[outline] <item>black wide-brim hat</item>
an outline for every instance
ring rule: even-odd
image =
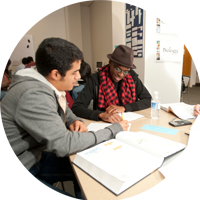
[[[114,50],[112,54],[109,54],[107,55],[108,59],[109,59],[122,66],[133,69],[136,69],[136,67],[133,63],[134,55],[133,50],[127,46],[123,45],[118,45],[115,50]]]

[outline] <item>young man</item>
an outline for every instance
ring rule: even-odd
[[[113,123],[117,122],[122,120],[118,113],[131,111],[135,111],[145,109],[151,107],[151,96],[150,94],[141,81],[136,73],[132,69],[136,68],[133,62],[133,53],[132,49],[124,45],[119,45],[112,54],[108,54],[107,56],[109,59],[109,64],[99,69],[99,72],[92,75],[86,84],[85,87],[78,96],[72,107],[72,110],[77,116],[93,120],[101,120]],[[93,110],[87,108],[89,104],[90,104],[91,100],[93,100]]]
[[[114,124],[103,130],[95,132],[86,132],[87,128],[80,118],[75,116],[67,105],[64,91],[72,89],[75,83],[80,77],[79,73],[81,61],[83,57],[82,52],[73,44],[65,40],[58,38],[47,38],[39,46],[36,53],[36,62],[38,72],[33,69],[28,69],[20,70],[17,74],[12,76],[12,83],[7,94],[1,103],[1,113],[6,135],[17,157],[28,170],[37,178],[48,186],[53,188],[52,184],[59,181],[65,181],[70,180],[74,182],[75,193],[77,198],[81,198],[81,192],[68,159],[69,155],[85,149],[101,142],[115,137],[116,133],[123,130],[127,130],[128,126],[128,121],[123,121]]]
[[[28,62],[28,63],[25,68],[29,68],[37,66],[36,65],[36,64],[33,59],[33,57],[29,56],[28,58],[27,56]]]

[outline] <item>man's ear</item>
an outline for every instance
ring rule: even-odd
[[[57,69],[52,70],[49,74],[50,78],[54,80],[60,80],[61,76]]]

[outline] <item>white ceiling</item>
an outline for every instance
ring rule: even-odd
[[[85,2],[80,2],[81,7],[82,6],[86,6],[89,7],[92,3],[94,1],[83,1]]]

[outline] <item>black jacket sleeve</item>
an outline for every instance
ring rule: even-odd
[[[146,88],[138,77],[139,76],[135,76],[134,78],[136,94],[136,101],[133,103],[124,105],[126,109],[126,112],[136,111],[146,109],[150,107],[151,107],[151,98],[152,98],[150,94]]]
[[[73,111],[76,116],[83,118],[97,121],[101,119],[98,116],[101,112],[105,112],[96,109],[92,110],[88,108],[89,104],[90,104],[91,100],[93,100],[93,104],[96,104],[97,98],[96,99],[97,93],[96,91],[97,89],[98,88],[95,82],[93,77],[90,77],[90,78],[87,82],[84,88],[79,94],[73,105],[71,109]]]

